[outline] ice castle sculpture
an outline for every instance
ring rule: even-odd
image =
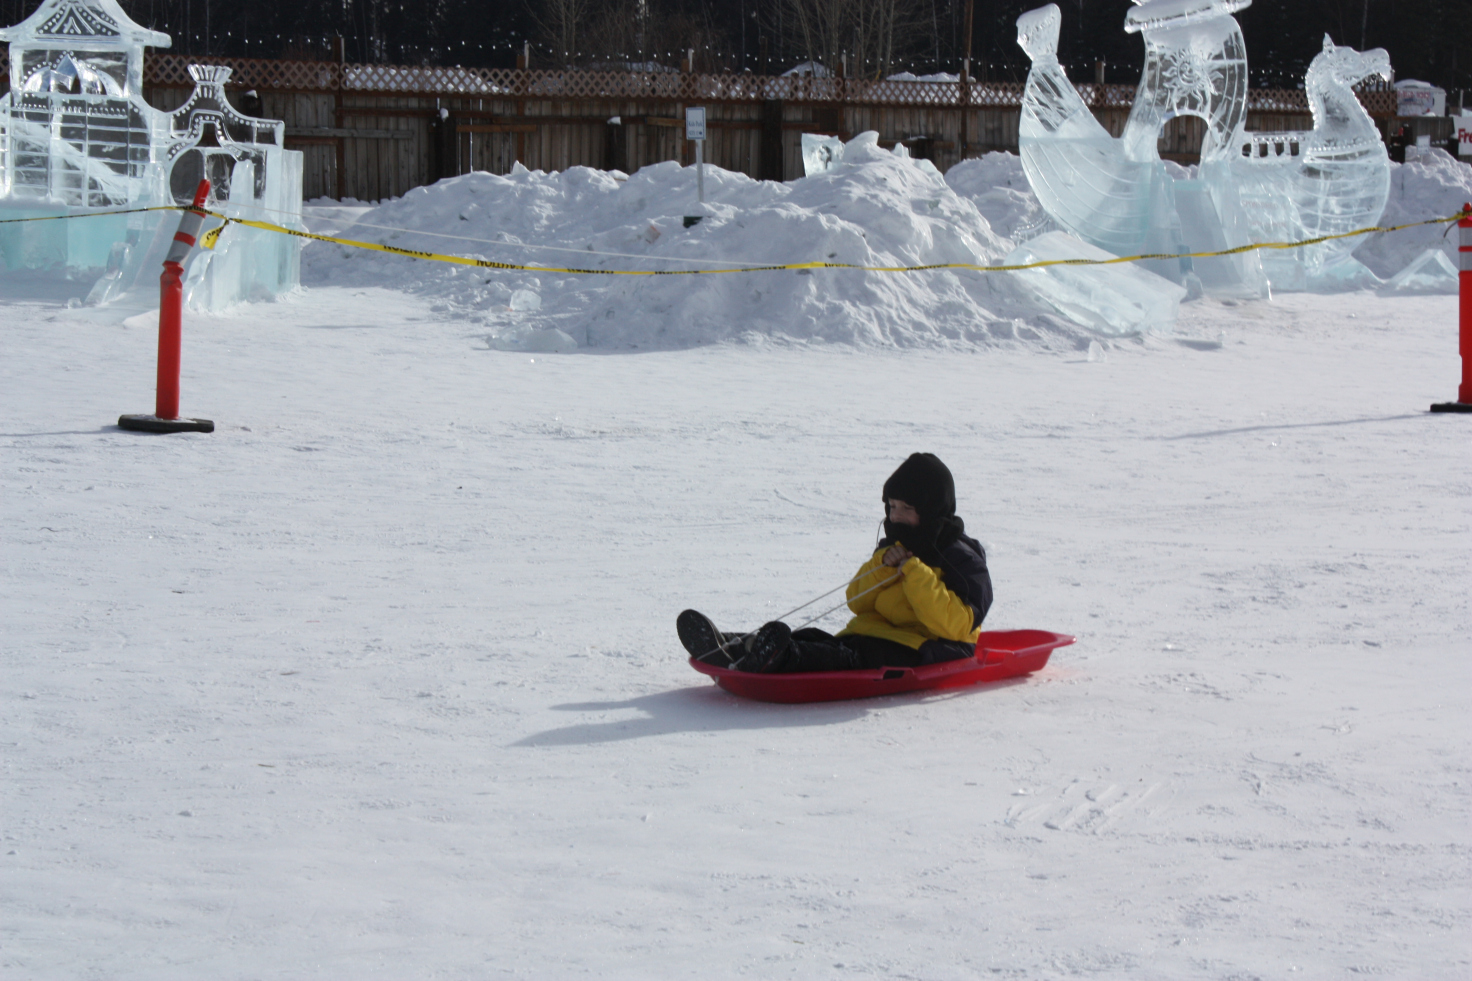
[[[1374,224],[1388,197],[1388,156],[1375,128],[1348,86],[1389,69],[1383,50],[1361,54],[1329,44],[1309,69],[1306,85],[1316,127],[1308,133],[1248,134],[1245,130],[1248,73],[1245,43],[1233,13],[1249,6],[1252,0],[1135,0],[1124,30],[1141,33],[1146,49],[1145,68],[1122,136],[1113,138],[1095,118],[1056,58],[1061,16],[1053,3],[1018,18],[1018,41],[1033,62],[1024,93],[1019,129],[1020,159],[1042,207],[1053,220],[1080,239],[1117,255],[1219,251],[1262,241],[1291,241]],[[1149,268],[1175,282],[1216,295],[1265,295],[1269,287],[1309,289],[1354,279],[1353,240],[1275,254],[1265,264],[1258,251],[1223,257],[1150,261]],[[1199,165],[1189,177],[1174,177],[1158,154],[1156,141],[1165,122],[1179,115],[1199,116],[1206,124]]]
[[[20,25],[0,29],[0,41],[10,44],[10,91],[0,101],[0,218],[76,216],[189,202],[202,175],[213,181],[209,207],[235,217],[252,217],[300,228],[301,198],[301,153],[283,148],[284,124],[244,117],[231,108],[223,91],[229,68],[190,66],[197,88],[183,107],[172,113],[154,109],[142,99],[143,48],[170,46],[169,36],[134,24],[114,0],[47,0]],[[88,300],[103,303],[136,286],[152,288],[178,217],[170,211],[0,225],[0,263],[9,270],[63,266],[70,270],[106,270]],[[299,244],[293,237],[230,225],[214,252],[195,250],[186,271],[186,302],[197,308],[216,309],[242,300],[274,296],[297,284]]]
[[[285,123],[243,116],[230,105],[223,89],[233,70],[228,67],[191,65],[189,71],[196,88],[179,110],[165,114],[167,139],[158,150],[160,172],[168,177],[162,197],[177,204],[189,204],[201,178],[211,181],[211,208],[232,218],[248,218],[302,230],[302,153],[284,148]],[[213,250],[195,249],[185,267],[185,303],[197,309],[218,310],[240,302],[270,299],[299,285],[300,239],[278,233],[230,223]],[[151,283],[168,249],[177,219],[168,212],[168,219],[127,248],[127,255],[113,262],[88,299],[102,303],[145,281]]]
[[[141,98],[143,46],[168,47],[169,36],[133,25],[112,0],[49,0],[21,25],[0,30],[0,40],[10,44],[10,91],[0,104],[0,199],[7,219],[127,208],[153,202],[148,187],[155,143],[163,137],[161,119]],[[74,267],[105,266],[113,243],[125,238],[127,218],[95,218],[82,221],[59,221],[0,226],[0,256],[8,269],[64,264]]]

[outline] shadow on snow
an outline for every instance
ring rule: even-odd
[[[612,720],[580,723],[532,734],[510,745],[515,746],[560,746],[585,745],[661,736],[677,733],[769,729],[795,729],[842,724],[865,717],[873,712],[969,696],[984,691],[995,691],[1025,683],[1029,679],[1022,677],[959,689],[914,692],[857,700],[794,704],[782,704],[754,701],[730,694],[714,685],[689,687],[616,701],[571,703],[553,706],[556,711],[601,713],[637,710],[645,715]]]

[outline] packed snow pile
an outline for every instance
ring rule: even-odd
[[[972,201],[997,235],[1016,240],[1030,237],[1029,232],[1056,228],[1044,212],[1026,177],[1019,156],[1006,152],[990,152],[981,157],[963,160],[952,167],[945,175],[946,182],[957,194]]]
[[[1390,195],[1379,225],[1390,226],[1448,217],[1472,200],[1472,165],[1460,161],[1439,148],[1418,148],[1416,159],[1403,164],[1391,164]],[[1454,268],[1457,260],[1457,238],[1455,230],[1447,235],[1445,225],[1427,225],[1392,233],[1372,235],[1352,254],[1379,277],[1389,279],[1404,270],[1428,249],[1441,249]],[[1453,282],[1447,292],[1456,292]]]
[[[873,134],[863,134],[846,145],[842,163],[830,172],[785,183],[766,182],[707,166],[704,208],[697,201],[695,168],[668,162],[645,167],[632,176],[580,168],[549,174],[517,168],[507,177],[476,173],[415,190],[364,215],[340,235],[417,250],[478,255],[496,262],[605,270],[709,271],[694,276],[596,276],[470,268],[316,243],[304,255],[305,282],[386,286],[438,296],[437,311],[485,323],[492,344],[514,348],[547,343],[604,349],[678,348],[751,337],[891,346],[926,347],[1024,342],[1065,349],[1086,347],[1091,333],[1001,274],[954,270],[896,273],[817,269],[722,274],[722,268],[822,261],[874,266],[1000,262],[1016,244],[995,233],[975,202],[957,193],[930,163],[880,149]]]
[[[534,351],[670,349],[734,340],[767,339],[913,347],[982,346],[1020,343],[1050,349],[1083,349],[1095,338],[1171,328],[1160,313],[1174,308],[1180,290],[1146,275],[1128,299],[1086,311],[1077,301],[1095,291],[1084,280],[1101,277],[1098,288],[1113,288],[1116,268],[1076,268],[1067,291],[1010,274],[949,271],[893,273],[852,270],[772,270],[737,274],[720,269],[818,261],[885,267],[950,263],[999,264],[1029,241],[1055,229],[1033,194],[1017,156],[1000,152],[961,162],[942,177],[929,162],[882,149],[871,132],[851,140],[833,170],[786,183],[765,182],[708,165],[704,206],[697,201],[695,168],[665,161],[631,175],[580,168],[550,174],[517,168],[506,177],[477,172],[419,189],[364,213],[331,234],[421,251],[477,256],[498,263],[574,269],[679,272],[678,276],[598,275],[475,268],[315,243],[303,253],[304,283],[391,287],[434,297],[433,311],[483,325],[493,346]],[[1390,198],[1382,223],[1399,224],[1448,215],[1472,196],[1472,168],[1433,150],[1411,164],[1393,165]],[[1421,261],[1428,248],[1455,249],[1439,225],[1367,239],[1354,254],[1384,280],[1419,262],[1419,268],[1397,291],[1438,292],[1456,288],[1441,264]],[[1170,164],[1173,179],[1191,174]]]

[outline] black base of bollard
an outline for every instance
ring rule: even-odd
[[[119,428],[130,431],[158,433],[197,432],[210,433],[214,431],[213,420],[188,418],[165,419],[149,414],[128,414],[119,417],[118,424]]]
[[[1450,402],[1446,403],[1439,403],[1431,405],[1430,411],[1434,413],[1472,413],[1472,403],[1458,402]]]

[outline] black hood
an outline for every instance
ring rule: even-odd
[[[931,453],[912,453],[885,482],[882,496],[884,501],[901,500],[913,507],[920,516],[920,524],[916,526],[901,525],[884,519],[885,537],[880,545],[887,546],[898,542],[928,565],[938,566],[941,552],[964,532],[964,521],[955,515],[956,505],[954,480],[950,471],[940,459]]]
[[[955,486],[951,472],[939,458],[929,453],[914,453],[904,461],[886,481],[883,487],[882,498],[886,502],[896,499],[906,502],[918,511],[924,523],[932,523],[955,514],[956,508]]]

